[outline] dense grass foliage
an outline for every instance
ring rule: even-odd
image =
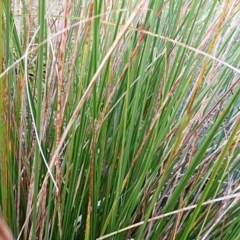
[[[198,0],[86,1],[71,0],[61,1],[5,1],[0,6],[0,146],[0,199],[1,213],[10,227],[16,239],[87,239],[152,239],[240,239],[240,193],[239,189],[240,177],[240,27],[239,1]]]

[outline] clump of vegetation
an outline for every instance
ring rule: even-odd
[[[17,239],[139,239],[240,239],[239,171],[240,145],[240,103],[240,54],[239,1],[160,0],[122,1],[40,1],[28,1],[0,2],[0,149],[0,203],[2,215]]]

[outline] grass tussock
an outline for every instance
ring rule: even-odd
[[[0,171],[0,200],[1,212],[16,239],[152,239],[240,239],[240,218],[239,192],[240,174],[240,103],[240,27],[239,2],[231,0],[219,1],[180,0],[105,1],[43,1],[0,1]]]

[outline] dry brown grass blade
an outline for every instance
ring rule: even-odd
[[[124,26],[123,27],[110,48],[109,49],[100,65],[84,93],[76,108],[63,133],[60,141],[51,160],[49,164],[49,167],[51,170],[55,162],[55,160],[60,151],[65,140],[80,111],[84,103],[91,93],[92,90],[94,86],[98,80],[99,76],[101,73],[108,60],[117,46],[127,30],[128,30],[132,22],[139,13],[141,13],[142,9],[142,8],[146,2],[143,0],[138,3],[136,7]],[[38,202],[38,207],[43,197],[42,195],[42,193],[43,195],[42,188],[39,193]],[[49,177],[49,173],[47,173],[44,179],[43,184],[44,185],[46,181],[47,182]]]
[[[22,169],[22,161],[23,163],[26,158],[25,154],[26,155],[23,150],[24,134],[24,132],[26,132],[26,97],[27,97],[26,90],[26,83],[24,80],[21,72],[19,72],[19,86],[18,93],[20,97],[21,95],[21,115],[19,133],[19,145],[18,152],[19,156],[18,173],[18,184],[19,182],[17,189],[17,208],[16,206],[17,212],[17,227],[19,230],[20,222],[20,192],[21,184],[20,186],[22,175],[21,173]],[[24,41],[23,50],[25,51],[27,50],[30,38],[30,33],[33,20],[32,15],[33,0],[29,0],[29,7],[27,8],[27,12],[28,24],[26,25],[26,29]],[[21,11],[21,7],[19,5],[19,11]]]
[[[197,80],[194,89],[193,94],[190,100],[186,113],[188,118],[192,109],[193,104],[197,95],[197,93],[199,90],[202,82],[204,78],[205,72],[207,68],[208,64],[210,60],[208,57],[204,63],[204,64]],[[213,51],[217,41],[218,36],[220,35],[220,31],[222,26],[227,12],[229,1],[225,1],[225,4],[223,9],[215,31],[214,35],[209,48],[209,53],[210,55]]]
[[[65,49],[67,37],[67,31],[64,31],[61,35],[58,51],[57,64],[58,62],[58,84],[57,101],[57,105],[56,126],[56,144],[57,146],[59,142],[61,137],[62,115],[62,94],[63,88],[64,68],[63,70],[64,63]],[[70,12],[71,6],[71,0],[66,0],[64,10],[63,29],[67,28],[68,18]],[[58,217],[58,224],[60,235],[61,237],[62,235],[62,225],[61,214],[60,205],[61,201],[59,191],[56,197]],[[55,162],[56,172],[56,180],[58,188],[59,190],[60,188],[60,183],[61,179],[60,172],[60,156],[61,155],[57,154]]]

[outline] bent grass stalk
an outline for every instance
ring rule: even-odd
[[[83,1],[73,0],[54,3],[50,1],[32,2],[29,6],[24,3],[17,16],[14,10],[15,2],[0,9],[2,26],[10,28],[5,35],[1,34],[2,47],[6,48],[6,52],[1,51],[0,125],[1,157],[0,204],[3,214],[17,239],[103,239],[107,238],[122,239],[195,239],[200,238],[223,239],[236,239],[239,235],[239,203],[239,137],[239,66],[239,6],[233,1],[187,1],[183,0],[126,2]],[[18,217],[9,219],[9,215],[14,216]]]

